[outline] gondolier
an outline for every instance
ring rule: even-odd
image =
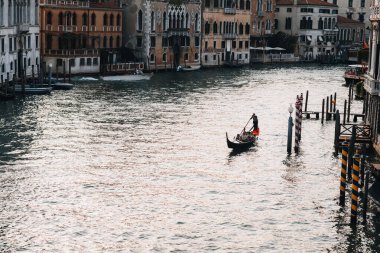
[[[258,128],[258,119],[255,113],[253,113],[252,118],[253,126],[253,130],[257,130]]]

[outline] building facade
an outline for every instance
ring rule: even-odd
[[[207,67],[223,65],[234,65],[249,64],[250,52],[249,48],[250,44],[251,24],[251,10],[252,6],[250,0],[241,0],[237,1],[229,0],[205,0],[202,5],[202,35],[201,52],[202,56],[201,61],[202,66]]]
[[[200,0],[176,0],[178,1],[158,0],[149,1],[141,0],[133,0],[131,1],[125,1],[123,5],[124,11],[124,23],[125,27],[124,32],[125,37],[124,44],[137,58],[138,61],[144,62],[147,69],[152,70],[174,69],[181,65],[190,65],[194,66],[200,64],[201,20],[201,4]]]
[[[380,54],[379,48],[380,38],[379,30],[380,12],[380,2],[377,0],[373,0],[371,3],[370,14],[369,19],[371,23],[370,29],[369,42],[369,56],[368,69],[365,82],[364,87],[366,94],[364,102],[365,116],[365,122],[370,125],[372,132],[372,141],[377,152],[380,153],[380,60],[379,62]]]
[[[251,22],[252,26],[251,37],[251,45],[254,47],[260,47],[267,46],[266,39],[267,37],[272,36],[276,29],[276,25],[277,25],[275,16],[276,4],[275,0],[254,0],[252,3]]]
[[[41,53],[45,68],[51,65],[53,73],[63,73],[82,74],[97,73],[106,71],[106,67],[117,61],[118,51],[122,44],[122,10],[118,0],[82,0],[76,1],[66,0],[62,1],[56,0],[40,0],[40,11]]]
[[[32,77],[34,70],[37,74],[37,67],[40,63],[39,42],[39,32],[38,17],[39,13],[38,0],[18,1],[0,0],[0,79],[5,81],[8,77],[10,81],[15,77],[17,79],[25,77]]]
[[[288,34],[298,36],[298,50],[300,57],[304,60],[316,60],[319,56],[326,55],[336,55],[336,44],[338,37],[338,30],[336,26],[338,11],[338,6],[321,0],[278,0],[276,7],[276,31],[281,31]]]
[[[341,61],[356,62],[358,61],[358,51],[363,47],[363,43],[365,40],[365,24],[362,22],[344,17],[345,16],[338,16],[338,21],[336,25],[339,31],[338,38],[337,55]]]

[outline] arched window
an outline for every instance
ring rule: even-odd
[[[318,29],[321,30],[323,29],[323,22],[322,18],[319,18],[318,23]]]
[[[250,25],[247,23],[246,22],[245,29],[245,33],[247,36],[250,32]]]
[[[138,25],[137,29],[138,31],[142,31],[143,23],[143,14],[141,10],[139,10],[138,15]]]
[[[110,26],[114,26],[114,16],[112,13],[110,16]]]
[[[251,1],[247,0],[246,5],[246,10],[250,10],[250,2]]]
[[[186,13],[186,18],[185,27],[188,28],[189,28],[189,15],[190,14]]]
[[[328,21],[328,29],[329,29],[333,28],[331,27],[332,23],[331,22],[331,18],[329,18]]]
[[[72,24],[72,16],[70,12],[66,12],[66,21],[65,25],[71,26]]]
[[[243,34],[243,25],[241,22],[239,25],[239,34]]]
[[[195,27],[195,31],[200,31],[198,29],[199,17],[197,12],[195,16],[195,21],[194,25]]]
[[[53,13],[49,12],[47,14],[47,23],[48,25],[52,25],[52,14]]]
[[[336,21],[334,17],[332,20],[332,29],[334,29],[336,24]]]
[[[180,28],[184,28],[185,23],[184,14],[182,13],[180,20]]]
[[[85,12],[82,16],[82,24],[83,26],[87,26],[88,24],[87,15]]]
[[[163,15],[163,30],[166,31],[167,29],[167,22],[166,18],[167,20],[166,12],[164,12]]]
[[[91,25],[94,26],[96,25],[96,15],[94,12],[91,16]]]
[[[121,18],[120,14],[118,14],[116,20],[116,24],[117,26],[121,26]]]
[[[208,20],[205,24],[205,34],[209,34],[210,30],[210,23],[209,25]]]
[[[300,29],[306,29],[307,24],[305,23],[307,23],[306,18],[307,17],[303,17],[300,22]]]
[[[113,48],[114,47],[113,44],[113,36],[111,36],[109,40],[109,48]]]
[[[240,0],[239,7],[239,9],[244,10],[244,0]]]
[[[217,34],[217,24],[215,21],[213,24],[213,33],[216,34]]]
[[[155,31],[155,16],[153,10],[151,13],[151,31]]]
[[[121,47],[120,42],[120,36],[117,36],[116,41],[116,47],[119,48]]]
[[[108,24],[108,15],[106,14],[104,14],[103,19],[103,26],[107,26]]]
[[[59,25],[63,25],[63,14],[61,11],[59,14],[58,23]]]
[[[76,13],[74,12],[72,15],[72,25],[77,25]]]
[[[313,25],[313,21],[312,21],[311,17],[309,17],[307,23],[307,29],[312,29]]]
[[[107,48],[107,36],[104,36],[103,41],[103,48]]]
[[[328,23],[327,18],[324,18],[324,29],[327,29],[328,25]]]

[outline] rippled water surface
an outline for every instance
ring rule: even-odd
[[[286,155],[288,108],[290,102],[294,105],[296,95],[310,90],[308,110],[321,110],[321,99],[337,91],[337,107],[342,111],[348,88],[342,86],[344,68],[340,66],[283,66],[273,65],[252,68],[207,70],[181,73],[158,73],[149,81],[130,83],[105,83],[97,82],[77,83],[72,91],[55,91],[49,96],[31,96],[0,104],[0,252],[210,252],[380,252],[380,219],[376,213],[370,213],[367,227],[360,224],[355,231],[349,225],[349,208],[340,211],[337,203],[339,192],[339,161],[332,155],[334,122],[304,121],[300,155]],[[240,131],[254,111],[258,115],[261,134],[257,146],[244,153],[234,154],[226,147],[225,132],[232,136]],[[354,100],[352,111],[361,112],[363,103]]]

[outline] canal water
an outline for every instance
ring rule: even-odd
[[[77,83],[74,89],[69,91],[54,91],[50,96],[31,96],[0,104],[0,252],[7,252],[246,252],[380,252],[380,219],[378,213],[370,212],[367,226],[360,225],[354,230],[349,225],[349,199],[343,211],[338,207],[340,162],[333,155],[334,122],[321,123],[315,120],[304,120],[300,153],[286,156],[288,111],[289,103],[294,106],[296,95],[309,90],[309,110],[320,111],[323,98],[337,91],[337,107],[342,111],[348,91],[343,85],[344,66],[294,65],[269,65],[238,69],[218,69],[176,73],[157,73],[151,80],[131,83],[113,83],[91,82]],[[260,136],[257,145],[246,152],[234,155],[226,146],[225,132],[231,137],[242,130],[253,112],[259,117]],[[362,102],[354,100],[352,112],[362,112]]]

